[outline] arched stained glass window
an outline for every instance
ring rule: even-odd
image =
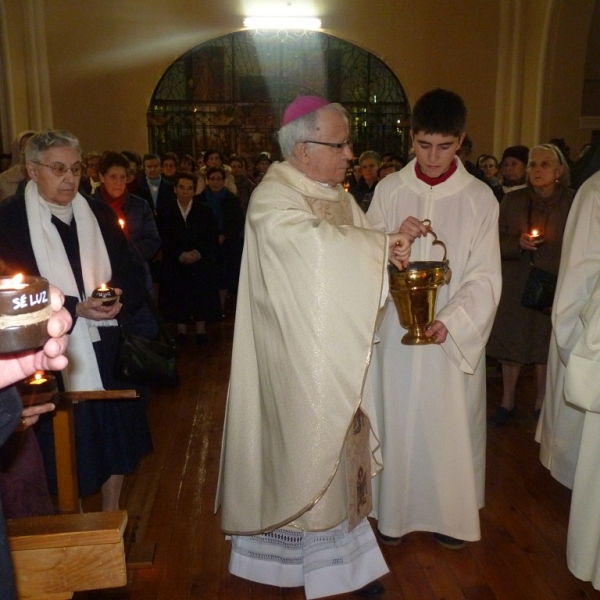
[[[338,38],[323,33],[309,31],[243,31],[227,35],[199,45],[175,61],[165,73],[156,87],[147,115],[151,151],[161,153],[172,151],[197,155],[208,148],[217,148],[226,154],[235,153],[252,159],[264,150],[279,156],[275,136],[285,107],[298,95],[317,94],[343,104],[351,114],[351,132],[356,156],[365,150],[392,151],[404,155],[407,149],[410,110],[402,85],[386,65],[372,54]]]

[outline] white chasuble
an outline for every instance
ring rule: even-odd
[[[222,506],[222,529],[228,533],[246,535],[268,531],[287,525],[305,530],[318,531],[332,528],[348,518],[348,488],[346,440],[359,407],[370,421],[371,462],[367,475],[368,479],[380,469],[377,433],[368,370],[387,261],[387,236],[372,229],[351,196],[340,186],[328,187],[311,180],[287,163],[274,163],[250,199],[245,231],[245,242],[238,292],[230,384],[224,428],[217,506]],[[364,489],[364,473],[357,477],[356,490]]]

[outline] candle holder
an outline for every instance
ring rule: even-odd
[[[114,305],[117,300],[117,296],[115,292],[114,288],[110,287],[103,283],[100,287],[96,288],[92,293],[92,298],[99,299],[103,302],[104,306],[110,306]]]
[[[43,371],[37,371],[35,374],[19,383],[18,388],[21,398],[23,406],[30,406],[49,403],[50,402],[56,404],[58,400],[58,387],[56,379],[51,373],[47,373]]]
[[[49,282],[43,277],[26,277],[18,276],[13,278],[0,277],[0,354],[21,352],[43,346],[50,337],[47,330],[48,321],[53,311],[50,303]]]

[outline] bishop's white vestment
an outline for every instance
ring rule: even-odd
[[[310,179],[288,163],[273,163],[251,198],[247,217],[235,323],[230,383],[225,420],[217,505],[222,507],[222,529],[233,536],[231,572],[256,581],[282,586],[305,585],[307,598],[357,589],[388,571],[366,518],[348,534],[352,499],[347,442],[356,430],[356,416],[360,409],[371,432],[365,443],[368,465],[360,474],[365,487],[382,466],[368,370],[382,294],[386,288],[387,236],[373,229],[352,198],[340,185],[331,188]],[[336,571],[312,585],[314,570],[329,563]],[[360,569],[352,561],[366,551],[370,557],[368,569]],[[273,553],[281,556],[278,567],[265,566]],[[305,578],[293,566],[304,562]]]
[[[446,325],[448,336],[444,343],[419,346],[401,345],[401,338],[407,332],[400,325],[395,307],[390,297],[379,331],[381,342],[375,346],[373,364],[371,369],[385,470],[373,480],[374,510],[379,529],[384,535],[399,537],[412,531],[432,531],[470,542],[480,538],[478,509],[484,505],[486,420],[485,348],[501,293],[501,273],[498,228],[498,203],[490,188],[467,173],[460,161],[456,159],[458,169],[444,182],[432,187],[416,177],[414,160],[400,172],[387,176],[377,187],[367,216],[375,228],[387,232],[396,231],[407,216],[430,220],[438,239],[445,243],[452,275],[450,283],[438,289],[436,318]],[[432,245],[433,237],[415,239],[410,261],[441,261],[444,249]]]
[[[600,270],[600,171],[591,177],[581,186],[571,206],[564,233],[560,267],[552,312],[553,331],[550,344],[545,398],[535,438],[540,442],[540,460],[549,470],[554,478],[567,487],[572,488],[574,479],[585,413],[582,409],[565,401],[563,392],[565,372],[571,352],[582,334],[583,328],[580,316],[596,284]]]
[[[564,386],[565,400],[583,412],[583,425],[575,471],[567,540],[567,559],[568,567],[575,576],[585,581],[591,581],[595,589],[600,589],[600,391],[600,280],[598,280],[595,289],[581,314],[582,332],[572,351],[567,365]]]

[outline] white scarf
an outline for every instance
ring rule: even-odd
[[[62,290],[65,295],[79,297],[78,287],[62,241],[57,229],[51,221],[52,215],[48,204],[39,194],[35,181],[29,181],[25,190],[25,202],[32,246],[40,274],[53,284]],[[93,290],[101,284],[110,280],[112,275],[110,262],[103,237],[96,219],[86,200],[78,192],[72,203],[74,217],[77,225],[82,271],[86,297],[90,297]],[[69,363],[62,373],[66,390],[103,390],[103,387],[92,342],[100,340],[97,327],[101,325],[116,325],[116,320],[96,322],[79,317],[69,339],[69,343],[66,353]]]

